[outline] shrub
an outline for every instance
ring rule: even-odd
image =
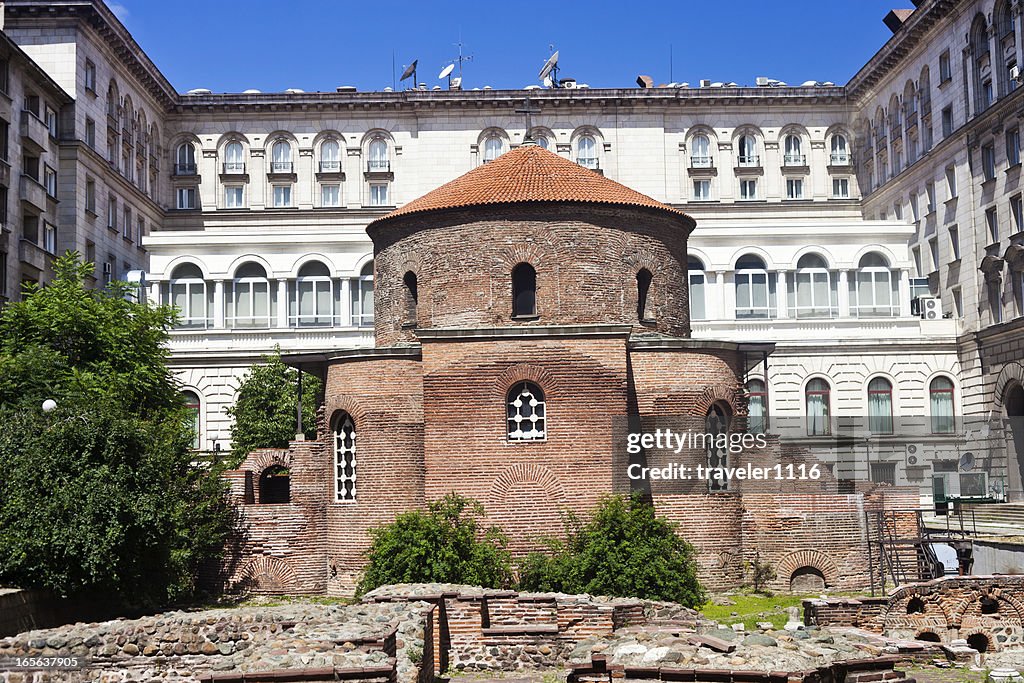
[[[507,587],[512,581],[512,565],[505,535],[496,527],[481,528],[480,521],[483,515],[482,504],[451,492],[443,498],[430,504],[427,511],[415,511],[399,514],[393,522],[371,531],[372,543],[368,555],[369,561],[358,587],[359,595],[382,585],[397,583],[458,583],[494,588]]]
[[[519,566],[520,589],[642,598],[676,602],[693,608],[706,602],[706,595],[697,578],[694,548],[677,534],[677,525],[655,516],[654,508],[639,495],[628,496],[608,496],[603,498],[590,521],[583,523],[573,512],[565,515],[566,539],[548,541],[549,553],[530,553]]]
[[[744,563],[745,569],[749,571],[752,587],[755,592],[764,593],[766,586],[777,578],[777,574],[774,568],[770,563],[761,561],[758,553],[752,561]]]

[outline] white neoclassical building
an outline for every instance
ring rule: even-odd
[[[269,351],[313,353],[372,345],[373,272],[367,223],[533,137],[548,149],[693,215],[698,226],[690,241],[689,276],[694,337],[774,344],[774,351],[746,367],[752,412],[796,440],[833,453],[838,475],[942,488],[944,495],[1019,496],[1024,490],[1011,436],[981,482],[959,470],[958,456],[973,436],[964,418],[990,421],[1024,413],[1024,214],[1021,209],[1019,116],[1020,10],[1012,0],[921,0],[915,10],[885,17],[894,35],[846,85],[710,85],[643,88],[370,92],[176,93],[101,1],[7,0],[4,30],[75,100],[62,111],[62,161],[76,151],[87,165],[103,159],[102,172],[69,160],[82,207],[60,214],[69,243],[121,277],[143,257],[149,296],[178,306],[182,321],[172,334],[172,362],[199,415],[197,449],[228,448],[231,422],[225,412],[247,367]],[[537,109],[530,132],[519,112],[527,99]],[[838,435],[856,454],[849,463],[835,446]],[[909,434],[896,428],[901,421],[918,425]]]

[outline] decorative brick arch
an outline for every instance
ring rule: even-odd
[[[294,569],[289,562],[281,558],[264,555],[257,555],[239,571],[231,582],[232,587],[239,590],[263,593],[287,593],[294,592],[297,588],[297,579]]]
[[[325,409],[325,420],[326,428],[325,433],[330,433],[334,417],[339,411],[343,411],[349,414],[358,427],[367,414],[358,402],[354,398],[343,395],[332,395],[327,397],[324,405]]]
[[[544,250],[536,244],[529,243],[514,245],[503,251],[501,255],[505,266],[505,270],[509,272],[517,265],[521,263],[527,263],[534,267],[534,269],[539,271],[538,267],[544,263]]]
[[[941,613],[944,621],[943,627],[947,630],[954,628],[953,615],[947,602],[942,599],[942,594],[934,592],[930,587],[922,585],[911,585],[897,589],[890,597],[880,614],[881,622],[888,626],[892,622],[894,627],[900,627],[906,623],[916,624],[915,628],[923,631],[938,628],[938,624],[927,621],[930,617],[928,613],[927,606],[932,605]],[[926,612],[919,614],[907,614],[907,604],[915,597],[920,599],[926,604]]]
[[[566,495],[563,485],[549,468],[534,464],[519,463],[510,467],[497,476],[491,485],[486,505],[487,513],[510,536],[510,549],[514,555],[521,555],[541,547],[543,536],[549,535],[551,530],[559,528],[562,512],[566,506]]]
[[[263,473],[268,468],[274,466],[280,466],[286,468],[291,468],[291,452],[285,449],[258,449],[250,453],[247,457],[241,469],[252,471],[258,475]]]
[[[747,406],[742,392],[735,388],[718,385],[706,386],[702,393],[695,398],[689,414],[703,416],[707,415],[713,404],[721,402],[729,406],[734,416],[745,416],[747,412]]]
[[[1024,365],[1017,361],[1013,361],[1004,365],[997,377],[994,388],[994,399],[997,407],[1003,410],[1005,398],[1010,388],[1016,385],[1020,385],[1024,386]]]
[[[627,269],[635,273],[644,267],[653,274],[657,272],[656,261],[652,254],[646,251],[640,251],[626,253],[622,255],[622,260]]]
[[[950,615],[950,626],[958,629],[962,623],[965,614],[970,605],[979,601],[983,597],[990,597],[996,599],[999,603],[1008,605],[1015,611],[1018,624],[1024,623],[1024,605],[1018,597],[997,587],[977,590],[967,597],[957,602]],[[1002,616],[1002,608],[999,612]]]
[[[499,400],[503,403],[509,390],[517,383],[527,381],[537,384],[544,392],[546,398],[553,392],[557,392],[557,382],[554,376],[547,368],[526,363],[519,363],[509,367],[499,374],[494,381],[495,392],[500,396]]]
[[[833,586],[838,583],[839,571],[833,560],[823,553],[816,550],[806,549],[792,552],[781,559],[778,564],[777,574],[778,580],[783,580],[788,584],[795,571],[803,567],[810,567],[820,572],[824,578],[826,586]]]
[[[489,494],[489,500],[497,501],[517,484],[524,483],[533,483],[542,487],[551,497],[556,502],[560,504],[565,500],[565,492],[561,482],[548,468],[533,464],[520,463],[508,468],[497,477],[492,484]]]

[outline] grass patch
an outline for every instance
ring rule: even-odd
[[[732,605],[716,605],[710,602],[701,607],[699,611],[707,618],[726,625],[742,622],[747,630],[756,630],[756,622],[771,622],[774,629],[781,629],[788,620],[786,609],[790,607],[796,607],[802,610],[802,600],[812,596],[781,594],[769,596],[751,593],[723,595],[736,603]],[[735,612],[736,616],[731,615]]]

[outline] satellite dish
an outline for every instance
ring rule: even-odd
[[[970,471],[974,467],[975,463],[975,455],[971,452],[965,452],[961,457],[959,462],[959,466],[961,471]]]
[[[539,72],[538,79],[545,80],[552,72],[552,71],[557,69],[559,55],[559,51],[555,51],[549,58]]]
[[[400,79],[402,81],[406,80],[416,74],[418,60],[414,60],[411,64],[406,67],[401,76]],[[415,84],[415,77],[414,82]]]
[[[439,81],[448,77],[453,71],[456,64],[452,63],[447,66],[442,70],[438,76]]]

